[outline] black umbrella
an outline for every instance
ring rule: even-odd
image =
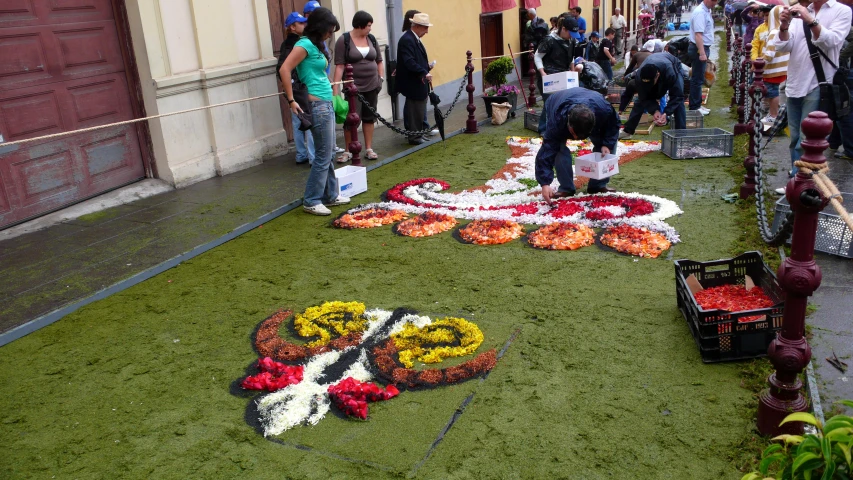
[[[432,88],[432,84],[430,84],[430,91],[429,95],[430,103],[434,106],[434,111],[435,127],[438,128],[442,141],[446,140],[445,139],[445,133],[444,118],[441,112],[438,107],[440,103],[440,99],[438,95],[434,92]]]
[[[776,119],[773,124],[770,128],[765,134],[766,141],[763,146],[760,147],[760,151],[762,151],[768,146],[771,141],[778,133],[783,131],[788,125],[786,107],[782,106],[779,110]]]

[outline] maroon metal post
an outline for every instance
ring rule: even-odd
[[[742,38],[737,34],[735,34],[735,48],[732,57],[732,64],[730,74],[729,85],[733,87],[733,91],[731,101],[731,105],[733,106],[738,104],[738,100],[737,95],[739,86],[738,81],[738,76],[741,54]]]
[[[749,127],[747,123],[749,119],[750,100],[747,96],[748,90],[749,74],[751,67],[750,53],[752,48],[751,44],[746,44],[744,48],[743,60],[740,65],[740,82],[738,87],[739,91],[739,104],[737,109],[738,121],[734,127],[734,134],[739,135],[749,132]]]
[[[748,154],[743,163],[746,171],[743,182],[740,188],[739,198],[744,199],[755,194],[756,189],[755,168],[756,146],[756,128],[763,128],[760,119],[760,114],[757,106],[753,105],[752,114],[749,119],[749,147]],[[766,87],[763,81],[763,76],[765,64],[764,60],[759,58],[753,62],[754,68],[754,80],[749,89],[750,100],[756,92],[761,92],[761,99],[766,95]]]
[[[732,24],[731,19],[727,17],[726,22],[726,51],[731,53],[732,49],[732,39],[731,34]]]
[[[536,87],[535,84],[536,72],[534,60],[534,44],[530,42],[529,47],[530,53],[528,54],[529,58],[529,68],[528,73],[529,79],[529,83],[528,87],[529,91],[528,102],[527,102],[530,109],[536,104],[536,95],[535,91]]]
[[[819,213],[829,202],[820,196],[811,177],[799,171],[786,185],[786,197],[795,215],[790,257],[786,258],[776,273],[780,283],[786,294],[782,328],[768,349],[769,358],[776,370],[768,379],[769,388],[760,395],[757,423],[758,429],[763,435],[803,434],[803,422],[791,422],[780,427],[779,423],[790,413],[806,411],[810,404],[801,391],[802,385],[799,376],[810,360],[811,350],[804,336],[807,300],[820,285],[822,277],[821,270],[814,260],[814,247],[817,233]],[[828,146],[826,139],[834,124],[823,111],[811,112],[802,122],[801,127],[805,137],[801,144],[804,151],[803,161],[814,164],[823,164],[826,160],[823,153]]]
[[[362,146],[358,138],[358,127],[361,121],[360,117],[357,111],[357,95],[358,91],[353,79],[353,67],[350,63],[345,66],[344,80],[349,82],[344,85],[349,107],[349,112],[346,118],[344,128],[349,130],[350,134],[350,142],[347,147],[348,151],[352,154],[351,164],[355,166],[362,166],[361,161],[360,154]]]
[[[467,58],[466,71],[468,75],[468,83],[466,87],[469,102],[467,106],[468,116],[464,133],[479,133],[479,129],[477,123],[474,113],[476,109],[474,102],[474,92],[476,88],[473,83],[473,74],[474,68],[472,60],[473,60],[473,55],[470,50],[466,52]]]

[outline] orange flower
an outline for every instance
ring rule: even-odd
[[[507,243],[522,236],[524,233],[523,227],[519,224],[515,222],[503,220],[474,220],[459,231],[461,238],[467,242],[479,245],[491,245]]]
[[[664,236],[658,233],[650,231],[646,229],[623,225],[609,228],[600,238],[602,244],[606,245],[620,252],[643,257],[657,258],[661,253],[671,247],[671,242]]]
[[[531,245],[538,248],[557,250],[574,250],[594,244],[594,231],[590,228],[584,225],[569,223],[558,223],[542,227],[528,235],[528,240]]]
[[[397,233],[405,236],[414,237],[423,237],[435,235],[452,229],[457,223],[456,219],[448,215],[428,211],[409,219],[405,220],[397,225]]]
[[[353,229],[360,228],[371,228],[390,224],[404,219],[409,215],[401,210],[393,210],[382,208],[372,208],[352,213],[346,213],[334,221],[333,225],[339,228]]]

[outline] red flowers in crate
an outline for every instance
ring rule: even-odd
[[[699,306],[706,310],[718,309],[733,312],[737,312],[772,307],[774,303],[761,288],[755,287],[748,290],[742,285],[733,285],[729,284],[701,290],[694,295]],[[763,315],[738,318],[739,323],[744,323],[760,319]]]
[[[258,361],[257,367],[261,372],[256,375],[248,377],[241,382],[241,387],[250,390],[265,390],[273,392],[291,385],[302,382],[304,366],[292,366],[277,362],[268,357],[266,357]]]
[[[361,382],[349,377],[328,388],[328,392],[333,403],[348,416],[353,416],[362,419],[367,419],[368,411],[367,403],[372,402],[388,400],[400,394],[400,392],[394,385],[390,385],[384,390],[373,383],[365,382]]]

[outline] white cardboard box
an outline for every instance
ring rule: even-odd
[[[339,183],[339,194],[344,196],[351,197],[367,191],[366,172],[366,167],[350,166],[346,166],[335,170],[335,175]]]
[[[569,72],[567,71],[543,76],[543,87],[544,93],[552,93],[577,87],[579,86],[578,75],[576,72]]]
[[[619,173],[618,156],[610,154],[604,156],[600,153],[595,152],[575,158],[575,175],[598,180],[610,177]]]

